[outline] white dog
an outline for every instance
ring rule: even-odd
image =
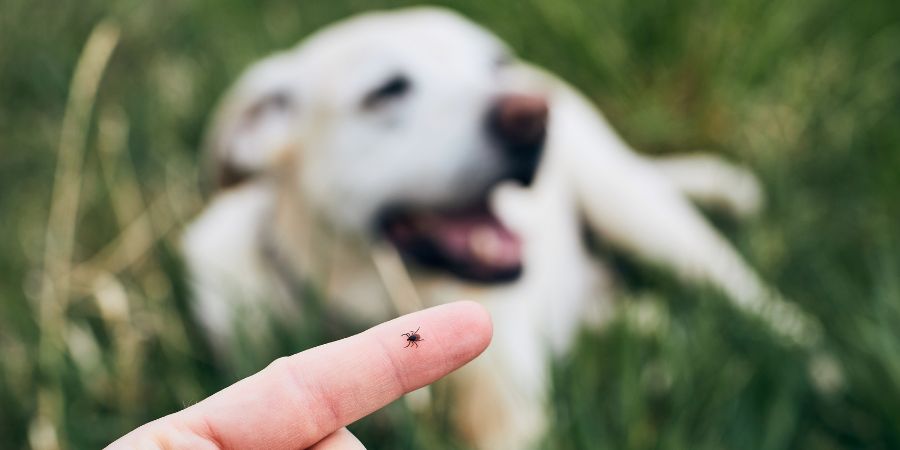
[[[210,205],[188,229],[183,243],[195,287],[195,311],[221,353],[226,353],[239,321],[244,328],[264,327],[267,313],[291,320],[298,318],[297,287],[306,282],[318,287],[330,299],[329,308],[374,322],[420,307],[465,298],[481,301],[492,311],[496,330],[490,350],[457,376],[459,428],[480,448],[523,448],[543,431],[548,358],[564,353],[585,316],[612,296],[611,272],[582,243],[585,226],[606,243],[651,264],[671,270],[684,280],[718,287],[740,307],[767,320],[777,332],[802,343],[816,339],[816,324],[772,293],[687,199],[722,207],[737,215],[751,214],[761,202],[759,188],[751,174],[708,155],[656,161],[636,154],[620,139],[591,104],[563,81],[515,59],[496,37],[454,13],[430,8],[368,14],[328,27],[295,48],[267,58],[250,68],[226,97],[214,121],[209,140],[210,161],[219,177],[219,188]]]

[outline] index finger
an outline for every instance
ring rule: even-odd
[[[460,367],[480,354],[490,342],[492,328],[488,312],[475,302],[456,302],[406,315],[374,327],[360,334],[314,348],[292,356],[278,359],[265,369],[225,389],[181,412],[162,419],[176,419],[178,426],[187,427],[223,448],[307,448],[338,429],[375,411],[406,393],[431,383]],[[406,339],[402,334],[418,329],[423,341],[408,348]]]

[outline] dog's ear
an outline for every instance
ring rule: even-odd
[[[299,99],[291,76],[296,71],[290,54],[281,54],[269,58],[251,67],[225,96],[217,110],[206,138],[206,154],[217,189],[229,187],[269,172],[280,166],[285,157],[289,156],[295,144],[296,121],[299,113]]]

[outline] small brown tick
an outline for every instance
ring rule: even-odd
[[[412,332],[402,334],[402,336],[406,336],[407,345],[403,348],[411,347],[410,346],[418,347],[418,342],[425,341],[418,333],[420,327],[415,331],[410,331]]]

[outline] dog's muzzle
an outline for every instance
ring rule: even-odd
[[[484,194],[467,205],[458,206],[451,209],[405,208],[400,207],[388,209],[382,214],[379,227],[383,234],[407,257],[425,266],[444,270],[466,280],[489,283],[508,282],[517,279],[522,271],[522,242],[493,213],[488,205],[487,196],[494,184],[507,180],[515,180],[528,185],[534,178],[546,134],[548,115],[548,102],[540,97],[521,95],[507,95],[497,99],[487,114],[487,131],[495,142],[495,147],[489,150],[503,152],[505,167],[491,184],[485,187]]]

